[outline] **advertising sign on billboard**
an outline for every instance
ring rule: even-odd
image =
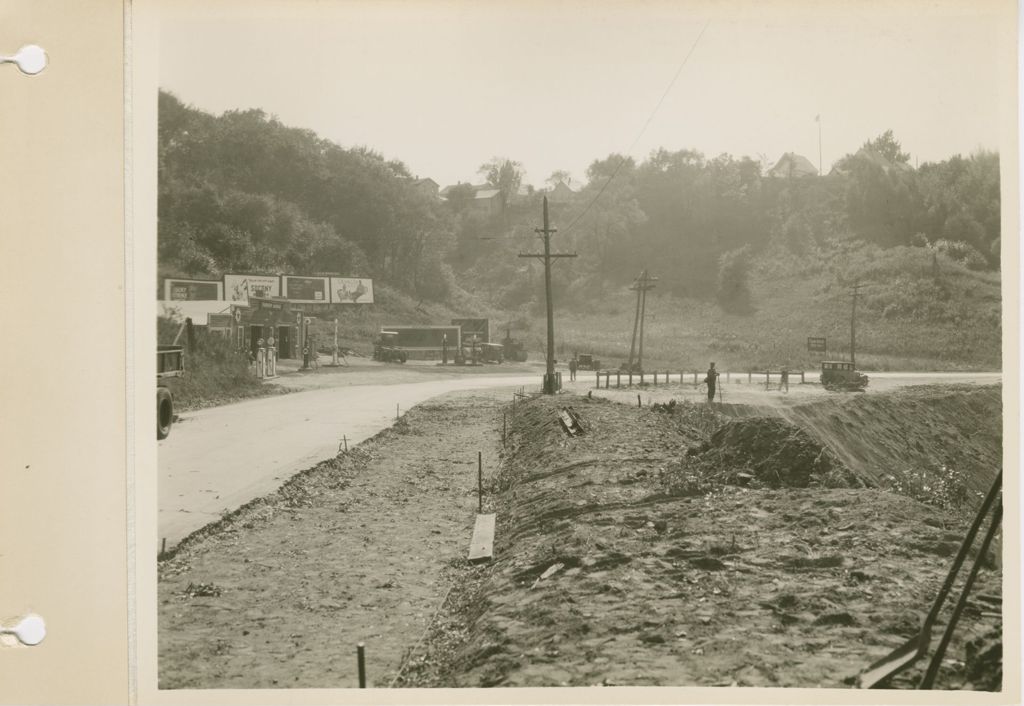
[[[226,300],[242,302],[248,301],[249,297],[268,298],[266,297],[280,296],[280,282],[278,277],[273,275],[224,274],[224,292]]]
[[[468,340],[475,336],[478,342],[486,343],[490,343],[489,332],[489,320],[478,318],[460,318],[451,320],[451,324],[460,326],[463,340]]]
[[[808,345],[808,352],[827,352],[827,342],[825,337],[808,337],[807,347]]]
[[[164,280],[164,301],[217,301],[223,299],[222,282],[207,280],[169,279]]]
[[[364,304],[373,303],[373,279],[330,277],[331,302],[337,304]]]
[[[321,303],[325,304],[330,302],[329,277],[308,277],[285,275],[282,280],[283,295],[290,300],[300,302]]]
[[[230,329],[233,321],[233,317],[231,314],[223,313],[212,313],[208,315],[207,324],[210,329],[217,328]]]
[[[399,325],[387,325],[382,327],[382,331],[389,331],[397,333],[396,346],[412,349],[435,349],[440,352],[446,345],[452,352],[462,344],[460,326],[421,326]]]

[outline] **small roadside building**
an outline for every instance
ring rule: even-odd
[[[264,299],[249,297],[248,305],[234,304],[231,308],[232,325],[231,338],[239,350],[248,350],[254,354],[259,347],[261,339],[266,346],[273,339],[278,359],[301,358],[303,328],[303,312],[292,308],[290,302],[284,299]]]

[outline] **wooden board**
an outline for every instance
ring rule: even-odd
[[[479,515],[477,514],[468,559],[472,563],[477,563],[489,561],[493,558],[493,548],[495,529],[495,514]]]

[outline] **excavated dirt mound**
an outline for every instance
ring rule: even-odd
[[[914,386],[885,394],[841,395],[829,400],[781,410],[780,414],[829,448],[841,462],[869,486],[892,487],[917,477],[920,486],[935,487],[946,476],[958,476],[974,499],[985,494],[1002,464],[1002,400],[1000,386]]]
[[[713,433],[710,439],[699,446],[688,449],[686,461],[677,467],[676,471],[700,472],[705,479],[736,484],[775,488],[783,487],[804,488],[811,486],[838,487],[855,487],[859,485],[856,476],[845,467],[828,448],[823,446],[797,426],[778,417],[755,417],[730,421]]]
[[[816,488],[813,482],[836,472],[836,462],[819,436],[779,419],[711,420],[694,409],[652,410],[562,396],[521,404],[511,421],[500,473],[494,562],[468,569],[468,579],[456,585],[402,686],[646,686],[848,687],[858,671],[912,638],[941,584],[967,524],[963,515],[881,488]],[[993,688],[997,650],[977,641],[1000,626],[999,611],[965,613],[949,649],[937,688]],[[704,449],[689,460],[705,463],[708,474],[682,493],[665,491],[686,448]],[[809,488],[754,488],[720,482],[737,465],[756,470],[761,478],[808,484]],[[571,404],[584,419],[586,434],[567,436],[556,419],[559,407]],[[977,592],[1000,595],[1001,573],[991,562],[978,574]],[[912,688],[922,671],[916,666],[893,683],[896,688]],[[863,428],[846,432],[871,444],[871,417],[862,417]],[[843,410],[841,401],[829,409],[849,419],[861,410]],[[955,415],[942,412],[925,418],[952,424]],[[987,415],[987,402],[972,423]]]

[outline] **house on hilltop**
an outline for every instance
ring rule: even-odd
[[[496,188],[490,187],[477,190],[472,203],[472,207],[477,211],[491,215],[500,215],[503,211],[503,202],[501,196],[501,191]]]
[[[490,184],[460,184],[445,186],[438,194],[443,199],[447,200],[453,190],[459,187],[471,189],[474,196],[468,206],[475,211],[489,215],[501,215],[504,207],[501,196],[501,191]]]
[[[873,164],[879,167],[887,174],[894,172],[892,171],[902,172],[913,171],[913,167],[909,164],[905,162],[893,162],[877,151],[862,147],[851,158],[847,157],[839,161],[830,171],[829,176],[848,176],[850,172],[850,162],[854,160],[864,160]]]
[[[411,180],[411,184],[414,189],[433,199],[440,199],[439,188],[439,184],[429,177],[427,178],[418,178]]]
[[[818,171],[810,161],[801,155],[794,153],[786,152],[778,161],[765,175],[774,178],[812,177],[818,175]]]
[[[563,181],[560,181],[547,191],[548,201],[554,204],[570,203],[578,193],[571,186]]]

